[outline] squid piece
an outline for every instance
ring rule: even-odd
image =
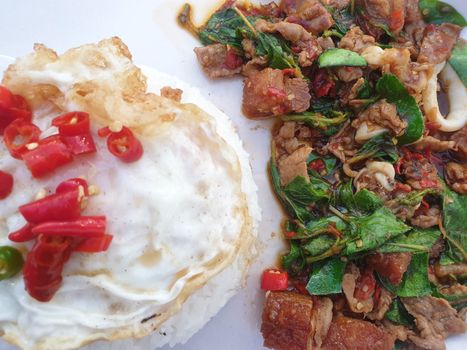
[[[435,123],[440,126],[439,129],[445,132],[452,132],[462,129],[467,123],[467,90],[458,76],[451,66],[443,62],[436,65],[432,75],[428,82],[427,87],[423,93],[423,108],[428,121]],[[449,106],[449,113],[445,116],[442,115],[439,109],[437,94],[438,76],[443,83],[448,92]]]
[[[365,122],[360,125],[356,131],[355,137],[355,141],[361,144],[365,143],[366,141],[370,139],[386,132],[389,132],[389,130],[385,128],[378,125],[372,125],[370,128],[366,122]]]
[[[393,185],[395,177],[395,170],[392,164],[388,162],[372,161],[367,163],[365,168],[361,169],[357,176],[355,177],[354,182],[357,192],[361,189],[362,185],[358,180],[363,176],[368,176],[372,177],[385,189],[389,191],[393,190]]]

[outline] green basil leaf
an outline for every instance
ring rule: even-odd
[[[398,138],[399,145],[404,145],[412,143],[420,139],[422,136],[424,129],[424,119],[416,101],[408,92],[404,86],[395,75],[389,74],[384,74],[378,81],[376,85],[376,90],[379,95],[387,100],[387,102],[395,104],[399,115],[402,119],[407,121],[407,128],[404,134]]]
[[[456,24],[463,27],[467,25],[467,23],[464,18],[455,8],[448,4],[444,2],[436,0],[419,0],[419,7],[424,20],[428,23],[440,24],[448,22],[451,23]]]
[[[330,116],[331,113],[338,109],[338,107],[339,103],[337,99],[333,99],[325,97],[322,97],[312,102],[312,106],[311,107],[314,112],[318,114],[327,115],[325,116]]]
[[[247,26],[233,9],[228,9],[217,12],[213,15],[211,17],[199,33],[199,37],[203,45],[218,43],[234,47],[239,50],[243,50],[241,43],[243,39],[243,36],[240,30],[248,30]]]
[[[333,246],[335,242],[335,240],[332,236],[324,234],[310,240],[306,243],[303,244],[302,247],[306,255],[307,254],[313,256],[317,256],[323,253]]]
[[[313,264],[313,271],[307,284],[306,288],[311,295],[321,295],[336,294],[342,292],[342,279],[345,272],[346,262],[342,261],[339,257],[333,257]]]
[[[277,37],[271,34],[259,32],[257,37],[254,39],[257,45],[256,48],[257,54],[260,56],[267,56],[269,60],[269,65],[271,68],[280,69],[292,68],[300,71],[300,69],[291,50],[288,45],[284,40]]]
[[[358,237],[358,239],[349,242],[343,251],[344,255],[360,254],[378,248],[386,242],[410,230],[410,227],[405,224],[401,221],[397,219],[389,209],[382,207],[377,210],[373,213],[367,216],[353,218],[352,221],[354,228],[353,236]]]
[[[459,77],[465,86],[467,87],[467,42],[463,39],[459,39],[456,45],[451,52],[451,56],[448,62],[452,67]]]
[[[432,247],[442,234],[438,229],[434,228],[424,229],[416,228],[408,233],[401,235],[390,241],[386,243],[382,246],[378,248],[378,252],[383,253],[410,252],[429,252]]]
[[[343,113],[337,112],[331,117],[327,117],[318,113],[312,112],[305,112],[301,114],[281,116],[282,121],[291,121],[302,122],[308,126],[325,130],[333,126],[340,125],[344,123],[348,118],[347,114]]]
[[[373,137],[366,142],[357,152],[356,156],[362,159],[366,159],[370,158],[377,159],[384,161],[387,161],[391,163],[395,163],[398,161],[399,157],[397,149],[392,137],[389,133],[386,132],[379,135]]]
[[[398,286],[394,286],[385,278],[379,277],[380,280],[384,287],[394,295],[402,297],[418,297],[430,295],[432,292],[432,288],[428,276],[428,253],[422,253],[418,254],[413,254],[411,262],[406,272],[405,273],[401,282]]]
[[[342,183],[336,190],[333,195],[332,200],[333,205],[346,209],[346,211],[354,214],[355,215],[361,215],[366,213],[370,213],[381,207],[383,203],[381,199],[374,193],[366,189],[364,189],[354,194],[351,181],[346,183]]]
[[[443,222],[447,235],[445,236],[449,248],[448,252],[449,257],[457,262],[462,262],[467,261],[467,226],[465,222],[467,215],[467,195],[460,195],[446,187],[443,202]]]
[[[366,60],[361,56],[355,52],[349,50],[343,49],[333,48],[325,51],[320,55],[318,59],[318,63],[320,68],[340,66],[355,66],[362,67],[367,66]]]
[[[405,307],[402,303],[399,298],[393,299],[393,301],[385,315],[385,318],[391,321],[396,324],[400,324],[409,328],[414,328],[415,325],[413,316],[409,314]]]
[[[298,274],[303,268],[305,266],[302,251],[300,245],[297,241],[290,241],[290,249],[289,253],[283,256],[281,262],[283,268],[293,275]]]
[[[287,196],[290,199],[294,202],[303,206],[307,206],[316,202],[325,201],[329,200],[330,192],[330,185],[320,179],[316,177],[310,177],[310,182],[308,182],[301,176],[297,176],[295,179],[284,187],[284,192]]]

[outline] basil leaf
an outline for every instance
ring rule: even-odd
[[[361,56],[355,52],[349,50],[343,49],[333,48],[327,50],[320,55],[318,59],[318,63],[320,68],[340,66],[355,66],[362,67],[367,66],[366,60]]]
[[[316,160],[322,160],[324,164],[326,173],[327,175],[329,174],[336,168],[337,160],[335,157],[331,156],[319,156],[314,153],[311,152],[307,160],[307,164],[308,164]]]
[[[465,86],[467,87],[467,42],[461,38],[451,52],[451,56],[448,62],[452,67]]]
[[[335,112],[331,118],[327,117],[318,113],[310,112],[303,112],[305,113],[294,115],[288,115],[280,117],[284,121],[291,121],[302,122],[308,126],[325,130],[333,126],[339,125],[344,123],[348,118],[345,113]]]
[[[329,200],[330,192],[330,185],[320,179],[316,177],[310,177],[310,182],[308,182],[301,176],[297,176],[295,179],[284,187],[284,192],[287,196],[290,199],[296,203],[303,206],[307,206],[316,202],[325,201]]]
[[[447,254],[448,252],[449,257],[457,262],[463,262],[467,260],[467,226],[465,222],[467,215],[467,195],[460,195],[446,187],[443,202],[443,221],[446,232],[446,239],[449,248]]]
[[[407,234],[403,234],[390,241],[386,243],[382,246],[378,248],[378,252],[383,253],[410,252],[429,252],[432,247],[436,242],[441,235],[441,232],[437,229],[434,228],[424,229],[417,228]]]
[[[329,116],[334,110],[338,109],[338,100],[336,99],[332,99],[324,97],[322,97],[312,102],[312,107],[311,105],[312,110],[318,114]]]
[[[325,252],[334,245],[335,241],[335,239],[331,236],[324,234],[321,235],[313,239],[302,245],[304,252],[309,255],[313,256],[317,256]]]
[[[279,170],[278,170],[274,154],[272,155],[270,162],[270,173],[274,190],[276,194],[281,202],[284,208],[292,217],[296,218],[302,222],[307,222],[312,218],[312,214],[304,207],[296,203],[288,198],[283,189],[281,185]]]
[[[382,206],[383,202],[377,195],[370,191],[366,189],[361,190],[355,194],[353,192],[352,185],[351,181],[340,185],[334,193],[332,200],[333,205],[337,206],[341,208],[345,208],[347,211],[356,215],[361,215],[365,213],[369,213],[374,211],[378,208]]]
[[[332,14],[332,16],[335,22],[334,26],[339,33],[343,35],[349,30],[351,26],[354,22],[354,17],[350,14],[349,9],[349,8],[345,8],[341,10],[333,9]]]
[[[399,157],[397,149],[392,137],[389,133],[386,132],[379,135],[373,137],[366,142],[357,152],[356,156],[362,159],[366,159],[370,158],[377,159],[384,161],[387,161],[391,163],[395,163],[398,161]]]
[[[336,294],[342,292],[342,279],[345,272],[346,262],[342,261],[339,257],[333,257],[313,264],[313,271],[307,284],[306,288],[311,295],[321,295]]]
[[[269,65],[271,68],[280,69],[292,68],[301,71],[293,55],[291,50],[283,39],[279,39],[279,38],[271,34],[267,34],[259,32],[257,37],[254,39],[257,45],[256,48],[257,54],[260,56],[267,56],[269,60]]]
[[[199,37],[203,45],[218,43],[231,46],[239,50],[243,51],[242,44],[243,36],[240,30],[248,30],[245,23],[243,21],[233,9],[228,9],[214,13],[199,33]]]
[[[397,139],[400,146],[412,143],[420,139],[422,136],[424,129],[424,122],[422,114],[415,100],[408,92],[404,86],[395,75],[389,74],[384,74],[378,81],[376,85],[376,90],[379,95],[387,100],[387,102],[395,104],[399,115],[402,119],[407,121],[407,127],[405,133]]]
[[[305,264],[304,263],[303,254],[300,245],[297,241],[291,241],[290,246],[290,252],[286,255],[282,256],[282,267],[290,273],[294,275],[300,272],[303,268]]]
[[[433,290],[433,294],[431,294],[435,297],[442,298],[448,301],[452,306],[458,310],[463,309],[461,308],[467,307],[467,293],[449,294],[444,294],[439,290],[437,286],[433,285],[432,286]]]
[[[369,80],[364,80],[364,83],[358,88],[357,93],[357,98],[360,99],[367,99],[371,97],[374,93],[373,88],[368,81]]]
[[[394,286],[385,278],[379,276],[379,278],[384,287],[394,295],[402,297],[419,297],[429,295],[433,292],[428,277],[428,253],[421,253],[419,254],[413,254],[411,262],[406,272],[405,273],[401,282],[398,286]]]
[[[389,209],[382,207],[377,210],[373,213],[367,216],[353,218],[352,221],[354,228],[352,234],[359,239],[349,242],[343,251],[344,255],[360,254],[377,248],[393,238],[410,230],[410,227],[405,224],[401,221],[397,219]]]
[[[428,23],[441,24],[447,22],[455,24],[463,27],[467,25],[467,23],[464,18],[455,8],[448,4],[444,2],[436,0],[419,0],[419,7],[424,20]]]
[[[409,328],[414,328],[415,325],[413,316],[409,314],[405,307],[402,303],[399,298],[393,299],[393,301],[385,315],[385,318],[393,322],[394,323],[399,324],[405,326]]]

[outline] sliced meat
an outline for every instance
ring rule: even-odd
[[[345,8],[350,5],[350,0],[321,0],[322,4],[336,9],[341,9]]]
[[[461,164],[453,162],[449,162],[445,168],[445,178],[450,188],[458,193],[463,194],[467,194],[467,164]]]
[[[293,43],[292,49],[298,56],[299,65],[303,67],[311,66],[312,64],[322,51],[322,49],[317,40],[317,38],[307,31],[301,25],[284,21],[271,23],[263,19],[258,19],[255,23],[256,29],[261,32],[270,33],[278,32],[286,39]]]
[[[228,77],[240,73],[243,62],[241,58],[225,45],[221,44],[213,44],[203,47],[195,48],[194,50],[198,60],[204,72],[212,79],[223,77]]]
[[[453,263],[455,264],[445,265],[438,265],[440,264],[435,265],[435,269],[434,269],[436,276],[441,278],[446,277],[450,275],[459,276],[467,274],[467,264],[463,263]]]
[[[164,97],[168,98],[177,102],[180,102],[182,97],[183,91],[180,89],[175,88],[175,89],[168,86],[166,86],[161,88],[161,96]]]
[[[406,0],[406,8],[404,30],[408,35],[410,39],[417,47],[420,46],[421,41],[423,37],[424,27],[425,29],[426,25],[422,17],[419,7],[419,0]]]
[[[410,157],[410,159],[404,159],[401,163],[401,174],[405,176],[406,183],[416,190],[421,190],[427,188],[436,188],[441,189],[442,185],[439,179],[436,167],[431,163],[428,159],[419,157]]]
[[[435,226],[437,226],[439,222],[441,211],[439,207],[434,205],[427,209],[428,210],[423,210],[421,213],[415,212],[415,216],[410,219],[410,223],[414,226],[420,227],[423,228],[427,228]]]
[[[263,335],[265,346],[271,348],[278,350],[305,350],[314,345],[319,347],[321,345],[313,342],[324,338],[328,332],[332,317],[332,303],[330,299],[326,298],[319,299],[292,292],[269,292],[266,296],[266,300],[263,310],[261,331]]]
[[[336,71],[337,75],[340,80],[344,82],[349,82],[354,81],[362,77],[363,76],[363,72],[361,68],[357,67],[340,67],[336,69]]]
[[[334,23],[331,15],[321,3],[317,0],[282,0],[280,4],[281,9],[287,14],[286,21],[288,22],[300,24],[302,26],[308,31],[316,35],[330,28]]]
[[[303,146],[294,151],[293,153],[283,158],[278,161],[278,166],[281,180],[281,184],[284,186],[294,180],[297,176],[301,176],[307,181],[309,181],[309,176],[308,176],[306,160],[311,152],[312,148],[308,146]]]
[[[253,41],[249,39],[243,39],[242,42],[242,47],[246,57],[250,59],[255,58],[256,56],[256,47]]]
[[[366,261],[367,265],[372,267],[380,276],[385,277],[394,285],[398,285],[402,280],[403,276],[407,269],[411,261],[412,257],[410,253],[388,253],[386,254],[376,253],[366,257]]]
[[[281,115],[293,112],[300,113],[306,111],[310,105],[310,98],[309,89],[307,84],[302,78],[290,78],[284,75],[283,70],[267,68],[261,71],[251,73],[244,82],[243,97],[243,111],[245,115],[251,118],[261,118]]]
[[[437,258],[438,258],[445,248],[444,240],[441,235],[432,247],[431,247],[430,251],[429,256],[430,259]]]
[[[409,339],[417,345],[427,349],[439,349],[444,348],[444,344],[443,340],[450,335],[464,333],[467,329],[466,325],[462,319],[457,315],[457,311],[449,305],[447,301],[443,299],[430,296],[425,297],[411,298],[403,298],[401,299],[406,309],[415,319],[416,326],[420,333],[420,337],[409,336]]]
[[[456,132],[451,135],[450,140],[455,142],[456,144],[457,151],[455,153],[456,158],[461,159],[459,160],[467,161],[467,125],[460,130]]]
[[[343,277],[342,284],[342,289],[346,297],[348,305],[351,310],[356,313],[368,313],[373,310],[374,302],[372,297],[365,292],[366,298],[357,298],[357,286],[361,280],[361,274],[358,268],[353,263],[349,263],[346,268],[346,272]]]
[[[357,17],[357,22],[365,32],[377,38],[385,32],[380,28],[384,26],[394,34],[398,34],[402,29],[404,25],[406,0],[394,0],[390,1],[386,0],[356,0],[355,6],[359,6],[361,10]]]
[[[342,129],[336,134],[331,137],[326,147],[328,151],[335,155],[341,162],[345,163],[346,157],[352,157],[357,151],[358,146],[355,141],[355,129],[351,127],[350,123],[346,123]]]
[[[433,152],[442,152],[450,150],[457,150],[456,142],[454,141],[443,141],[436,138],[432,136],[424,136],[423,138],[415,143],[414,146],[415,149],[420,151],[428,149],[429,150]]]
[[[322,49],[323,50],[332,49],[330,48],[335,48],[335,45],[331,37],[318,37],[317,39],[318,43]]]
[[[385,318],[382,322],[383,325],[385,330],[392,335],[397,339],[401,341],[405,341],[407,340],[409,335],[415,335],[415,333],[411,330],[401,325],[397,325],[386,319]]]
[[[460,33],[461,27],[450,23],[444,23],[438,26],[431,24],[426,26],[423,37],[418,58],[418,62],[425,63],[437,64],[447,60],[448,59]]]
[[[374,307],[372,311],[366,315],[367,318],[371,320],[382,320],[389,309],[391,304],[393,300],[393,296],[390,292],[383,288],[380,288],[380,294],[375,303]]]
[[[268,59],[265,57],[256,56],[258,57],[253,58],[243,65],[242,70],[242,74],[247,77],[248,77],[254,73],[258,73],[258,72],[263,70],[264,69],[268,66]]]
[[[354,26],[346,33],[339,43],[339,48],[350,50],[356,52],[360,54],[367,47],[375,45],[375,38],[372,36],[364,34],[362,30],[358,26]]]
[[[352,126],[357,129],[365,122],[370,130],[372,126],[379,126],[389,130],[394,136],[398,136],[402,135],[405,130],[407,126],[407,122],[400,119],[397,113],[397,110],[395,105],[388,102],[384,99],[375,103],[370,106],[359,115],[357,119],[352,122]]]
[[[369,322],[342,316],[338,316],[333,319],[326,339],[322,348],[324,350],[372,350],[376,349],[381,350],[392,350],[395,342],[395,337],[390,334],[383,329],[376,326]]]

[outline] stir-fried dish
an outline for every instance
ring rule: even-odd
[[[467,125],[467,47],[459,34],[466,21],[454,8],[442,2],[429,0],[284,0],[259,6],[228,0],[202,27],[195,27],[190,18],[190,6],[186,5],[179,16],[179,21],[198,36],[204,46],[194,49],[203,71],[212,78],[244,75],[243,113],[250,118],[275,117],[270,165],[270,175],[274,190],[286,213],[282,235],[291,248],[282,257],[280,268],[263,271],[261,284],[266,293],[261,329],[266,347],[277,349],[389,349],[398,348],[445,349],[444,338],[467,331],[464,319],[467,304]],[[438,104],[440,93],[449,101],[449,109]]]

